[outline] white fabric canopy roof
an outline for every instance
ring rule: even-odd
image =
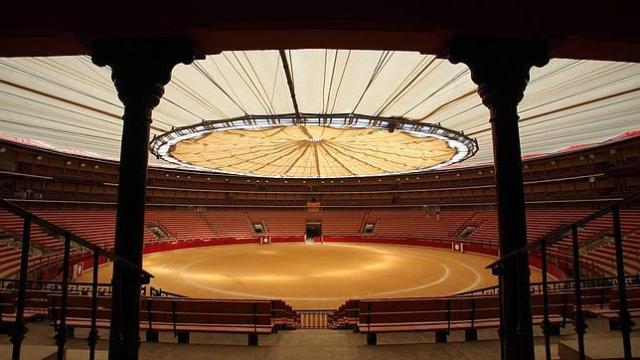
[[[446,60],[411,52],[328,50],[286,50],[300,112],[310,113],[357,113],[374,116],[397,116],[441,125],[478,139],[480,151],[467,164],[493,160],[488,110],[482,105],[465,64],[452,65]],[[0,58],[0,135],[22,137],[42,141],[58,149],[80,150],[108,158],[119,158],[122,107],[111,81],[109,69],[96,67],[88,57],[56,57],[52,58]],[[532,69],[530,83],[520,107],[523,154],[547,153],[569,145],[601,141],[640,126],[640,64],[554,59],[545,67]],[[165,96],[153,115],[152,134],[159,134],[171,130],[172,126],[183,126],[206,120],[216,120],[256,114],[264,115],[294,112],[279,51],[224,52],[187,65],[175,66],[172,80],[166,87]],[[156,165],[164,162],[152,159]]]

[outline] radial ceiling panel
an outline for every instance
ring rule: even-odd
[[[262,130],[253,130],[245,129],[210,133],[203,137],[178,143],[171,152],[174,157],[180,160],[200,167],[235,173],[249,174],[262,176],[307,177],[336,177],[376,175],[381,173],[402,173],[431,168],[452,158],[455,152],[445,141],[433,138],[417,138],[402,132],[390,133],[384,130],[360,129],[343,129],[310,125],[308,126],[277,126]]]
[[[192,64],[176,66],[162,102],[154,112],[153,134],[160,135],[172,129],[201,122],[256,115],[290,114],[294,111],[284,66],[285,60],[289,66],[295,94],[301,112],[321,114],[356,113],[371,116],[396,117],[436,124],[458,131],[478,140],[479,152],[464,164],[492,161],[491,135],[488,112],[477,96],[467,68],[463,64],[453,65],[446,60],[411,52],[328,50],[285,50],[283,59],[278,51],[223,52]],[[0,135],[22,137],[42,141],[58,149],[90,152],[106,158],[119,158],[122,107],[110,79],[110,69],[95,67],[88,57],[0,59]],[[554,59],[546,67],[531,69],[531,80],[520,106],[520,124],[523,154],[546,153],[577,143],[599,142],[640,126],[640,64]],[[161,160],[153,159],[154,164],[166,164]]]

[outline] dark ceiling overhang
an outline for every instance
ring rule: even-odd
[[[6,6],[0,28],[0,56],[90,55],[91,40],[101,38],[159,36],[188,36],[203,54],[213,54],[223,50],[299,48],[334,48],[408,50],[434,54],[445,54],[450,40],[457,36],[488,36],[544,39],[549,41],[552,57],[631,61],[640,61],[640,2],[632,0],[589,3],[566,1],[468,1],[444,2],[399,0],[394,2],[356,1],[328,1],[303,5],[299,2],[201,2],[192,5],[187,1],[166,4],[159,2],[118,7],[118,2],[95,3],[55,2],[37,6],[28,2],[17,2]]]

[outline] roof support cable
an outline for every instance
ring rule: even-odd
[[[290,94],[295,113],[297,121],[301,120],[301,116],[298,105],[296,97],[294,85],[293,80],[293,75],[288,63],[287,57],[284,50],[280,49],[279,52],[282,62],[283,68],[285,73]]]
[[[338,99],[341,87],[347,67],[348,66],[351,55],[351,50],[348,50],[347,57],[344,64],[340,78],[339,82],[338,83],[335,96],[332,105],[330,112],[330,113],[334,113],[335,108],[337,99]]]
[[[383,51],[373,72],[371,77],[359,99],[353,109],[351,113],[356,113],[357,109],[368,91],[373,83],[379,75],[381,71],[388,62],[395,52]]]
[[[207,71],[201,66],[196,62],[194,62],[193,65],[200,73],[204,76],[215,86],[235,105],[245,114],[243,115],[248,115],[248,114],[244,108],[225,90]]]

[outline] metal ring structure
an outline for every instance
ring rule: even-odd
[[[204,120],[200,123],[177,128],[155,137],[150,144],[150,152],[157,157],[185,169],[215,173],[270,178],[332,178],[398,175],[423,172],[440,169],[454,163],[459,163],[473,156],[478,150],[477,141],[466,136],[461,132],[445,128],[437,124],[426,123],[391,117],[379,117],[356,114],[285,114],[281,115],[248,116],[221,120]],[[176,146],[186,143],[197,141],[213,134],[218,137],[226,131],[228,135],[241,133],[250,134],[288,127],[298,127],[307,135],[306,139],[290,139],[298,145],[302,141],[315,150],[315,161],[318,170],[304,175],[282,171],[267,173],[247,168],[240,170],[215,166],[204,166],[195,162],[182,159],[176,155]],[[328,143],[323,145],[324,138],[312,136],[308,130],[316,129],[336,133],[333,129],[346,133],[350,130],[367,130],[358,132],[367,136],[375,134],[375,140],[387,133],[395,133],[396,137],[400,136],[404,139],[420,141],[441,140],[451,151],[451,156],[442,161],[422,167],[398,166],[403,170],[395,171],[379,166],[360,173],[343,165],[345,172],[321,172],[322,158],[335,157],[331,161],[340,162],[333,154],[340,154],[352,163],[363,162],[363,155],[377,156],[375,150],[388,157],[393,155],[395,160],[401,155],[385,153],[384,144],[376,144],[374,149],[368,149],[368,153],[350,155]],[[224,156],[233,151],[233,144],[223,150],[218,150],[219,155]],[[254,142],[243,146],[260,145],[260,140]],[[318,155],[318,147],[326,153]],[[253,161],[248,158],[243,166]],[[383,163],[391,160],[381,158]],[[268,153],[269,149],[261,151]]]

